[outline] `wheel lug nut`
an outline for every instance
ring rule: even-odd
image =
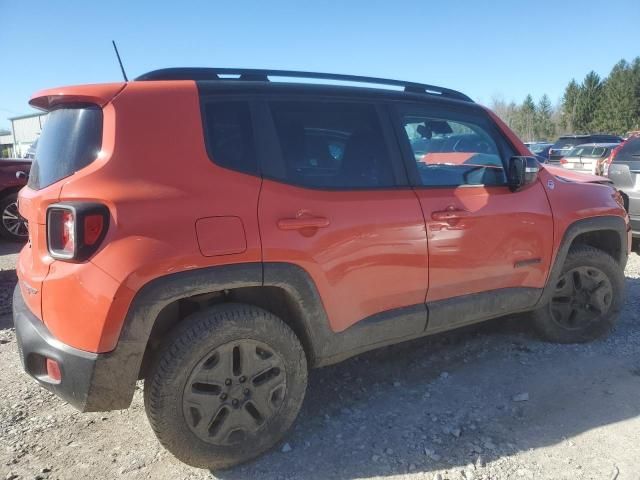
[[[245,376],[241,376],[240,378],[239,376],[239,381],[240,383],[244,383],[246,381],[246,377]]]
[[[243,391],[244,395],[248,395],[247,396],[250,394],[250,390],[247,388],[246,387]]]
[[[232,380],[229,378],[228,377],[225,381],[225,386],[226,384],[228,386],[232,384]]]
[[[226,393],[222,393],[220,396],[220,399],[224,401],[225,400],[227,399],[227,395]]]
[[[239,403],[240,402],[236,399],[234,399],[232,400],[232,404],[234,407],[238,407]]]

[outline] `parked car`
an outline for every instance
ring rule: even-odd
[[[49,112],[28,185],[20,191],[19,210],[32,226],[29,246],[22,249],[16,266],[19,279],[13,298],[13,316],[24,369],[39,383],[82,411],[101,411],[128,408],[139,379],[144,379],[144,405],[156,436],[177,458],[193,466],[215,469],[228,467],[258,456],[281,440],[298,415],[307,388],[307,369],[332,364],[365,351],[515,313],[527,312],[541,335],[551,342],[586,342],[608,334],[622,307],[628,246],[628,218],[617,191],[602,177],[558,175],[540,165],[512,131],[497,116],[459,92],[445,88],[392,80],[305,72],[195,68],[155,70],[130,82],[68,87],[38,92],[29,103]],[[401,86],[404,91],[346,86],[271,82],[273,75]]]
[[[623,139],[620,137],[615,135],[599,134],[592,134],[588,135],[568,135],[560,136],[556,142],[554,143],[549,152],[549,161],[557,163],[561,158],[565,156],[575,147],[579,145],[591,143],[620,143]]]
[[[612,152],[620,143],[591,143],[577,146],[568,152],[559,162],[562,167],[576,171],[590,173],[596,175],[604,175],[605,166]]]
[[[628,138],[625,142],[614,149],[610,158],[609,163],[605,165],[605,173],[611,179],[622,194],[630,217],[634,246],[638,249],[640,241],[640,134],[634,134]]]
[[[549,159],[549,152],[554,143],[542,142],[525,142],[525,144],[534,155],[541,158],[545,159],[545,161]]]
[[[24,156],[25,159],[33,160],[35,157],[35,155],[37,147],[38,139],[36,139],[30,146]]]
[[[27,182],[27,178],[31,167],[31,161],[24,159],[0,159],[0,213],[1,217],[0,226],[0,237],[6,240],[20,242],[26,241],[28,237],[28,231],[27,224],[24,218],[19,214],[17,202],[18,192]]]

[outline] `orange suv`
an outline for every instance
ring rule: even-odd
[[[37,93],[29,103],[50,113],[38,144],[28,184],[19,194],[19,210],[29,223],[29,240],[17,262],[19,282],[14,295],[14,319],[24,369],[41,384],[83,412],[128,408],[138,379],[144,379],[144,399],[148,418],[161,443],[179,459],[197,467],[224,468],[257,456],[281,440],[299,412],[306,389],[308,368],[329,365],[367,350],[518,312],[528,312],[544,338],[558,342],[584,342],[600,337],[612,328],[623,304],[625,266],[631,241],[629,223],[619,195],[602,177],[578,181],[537,163],[519,139],[492,113],[458,92],[434,86],[375,78],[288,71],[191,68],[153,71],[130,82],[58,88]],[[301,78],[358,82],[369,87],[270,81]]]

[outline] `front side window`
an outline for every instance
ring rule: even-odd
[[[407,136],[417,167],[420,181],[423,186],[445,186],[478,185],[496,186],[506,184],[506,177],[502,160],[498,147],[485,126],[467,119],[452,119],[437,115],[421,114],[404,114],[402,118],[402,125]]]
[[[394,185],[394,178],[389,156],[375,106],[367,104],[312,101],[275,101],[270,103],[270,108],[282,154],[284,166],[284,175],[279,180],[310,188],[350,189],[390,187]]]

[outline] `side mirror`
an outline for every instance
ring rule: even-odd
[[[508,170],[507,174],[508,184],[511,191],[517,191],[533,183],[537,180],[538,173],[540,168],[538,160],[534,157],[528,156],[514,156],[509,159],[508,164]]]

